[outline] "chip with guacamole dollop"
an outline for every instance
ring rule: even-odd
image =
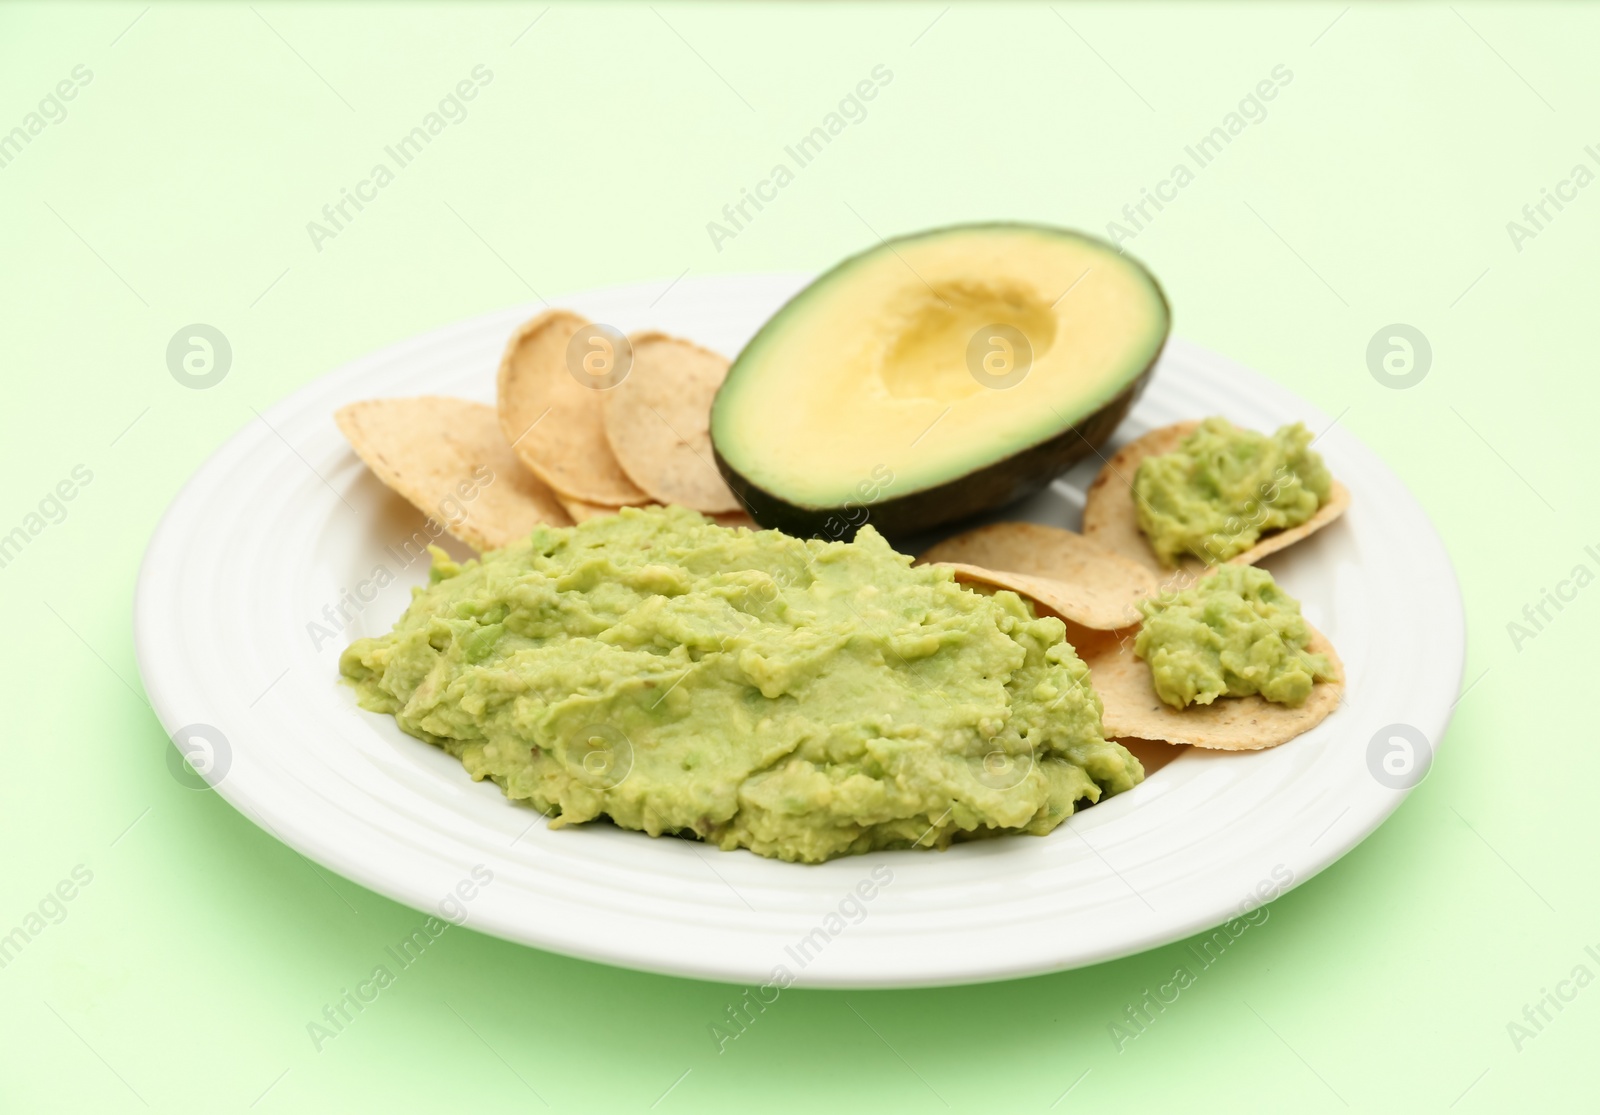
[[[1306,651],[1312,634],[1300,611],[1299,602],[1281,589],[1267,571],[1251,566],[1222,565],[1181,592],[1143,601],[1138,605],[1144,617],[1132,650],[1149,665],[1156,693],[1164,702],[1181,709],[1192,703],[1210,705],[1217,697],[1259,694],[1267,700],[1294,707],[1304,704],[1317,680],[1330,680],[1336,675],[1327,657]]]
[[[1236,427],[1224,417],[1207,418],[1170,453],[1144,459],[1135,474],[1133,486],[1139,526],[1163,564],[1173,566],[1188,553],[1214,565],[1250,549],[1264,532],[1296,526],[1309,520],[1329,498],[1333,481],[1319,454],[1309,448],[1313,436],[1301,422],[1282,427],[1272,436]]]
[[[459,757],[470,773],[552,817],[553,827],[607,816],[623,828],[683,835],[786,860],[812,862],[878,848],[927,847],[1007,832],[1048,833],[1084,803],[1137,785],[1144,771],[1126,748],[1102,737],[1100,702],[1060,620],[1038,616],[1013,592],[981,594],[959,586],[946,568],[915,567],[868,526],[850,543],[799,540],[778,532],[722,528],[683,508],[628,509],[572,528],[537,527],[527,539],[458,565],[436,552],[433,575],[389,634],[352,642],[339,663],[364,708],[393,715],[400,728]]]

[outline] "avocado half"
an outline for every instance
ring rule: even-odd
[[[905,536],[1007,503],[1037,490],[1107,440],[1145,386],[1170,331],[1170,310],[1159,284],[1144,267],[1106,242],[1076,231],[1024,224],[982,224],[949,227],[889,240],[838,265],[797,294],[764,325],[735,360],[712,405],[710,429],[718,467],[759,524],[800,536],[847,540],[869,521],[887,536]]]

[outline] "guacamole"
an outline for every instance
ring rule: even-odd
[[[1038,617],[1011,591],[984,596],[956,585],[948,569],[912,566],[868,525],[851,543],[804,541],[777,532],[722,528],[683,508],[626,509],[572,528],[539,527],[526,539],[458,566],[437,551],[431,579],[388,635],[354,641],[339,662],[364,708],[391,714],[402,729],[459,757],[470,773],[552,817],[553,826],[607,817],[623,828],[696,837],[717,845],[805,863],[884,847],[944,847],[956,840],[1008,832],[1047,833],[1087,802],[1138,784],[1143,770],[1126,748],[1102,738],[1100,703],[1059,619]]]
[[[1311,518],[1330,495],[1332,480],[1319,455],[1310,449],[1311,433],[1300,423],[1284,426],[1271,436],[1236,427],[1222,417],[1207,418],[1171,453],[1144,459],[1134,476],[1133,487],[1139,526],[1163,564],[1173,566],[1187,553],[1214,565],[1252,548],[1265,531],[1296,526]]]
[[[1250,566],[1222,565],[1182,592],[1139,603],[1144,620],[1134,642],[1134,653],[1149,664],[1156,692],[1162,701],[1181,709],[1192,703],[1209,704],[1220,696],[1260,695],[1270,701],[1297,707],[1306,702],[1315,681],[1332,679],[1333,668],[1325,656],[1305,650],[1312,636],[1296,600],[1278,587],[1269,572]]]

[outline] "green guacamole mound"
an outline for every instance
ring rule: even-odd
[[[528,539],[458,566],[436,552],[433,576],[389,634],[351,643],[339,662],[364,708],[393,715],[400,728],[457,756],[475,779],[488,778],[562,825],[605,816],[624,828],[684,835],[785,860],[811,862],[878,848],[933,846],[1007,832],[1048,833],[1086,802],[1130,788],[1144,775],[1127,749],[1102,737],[1101,705],[1059,619],[1036,617],[1015,593],[979,594],[958,586],[944,568],[916,567],[867,526],[852,543],[802,541],[777,532],[722,528],[683,508],[630,509],[571,528],[537,528]]]
[[[1181,710],[1190,703],[1209,704],[1220,696],[1245,696],[1259,693],[1264,699],[1291,706],[1304,704],[1316,680],[1332,678],[1331,665],[1325,656],[1306,652],[1311,632],[1301,615],[1299,602],[1282,590],[1264,569],[1226,564],[1199,579],[1192,587],[1167,597],[1144,600],[1139,605],[1144,619],[1134,643],[1134,653],[1149,664],[1158,697]]]
[[[1251,548],[1266,531],[1296,526],[1311,518],[1330,495],[1331,478],[1319,454],[1310,449],[1311,434],[1302,423],[1284,426],[1271,436],[1233,426],[1226,418],[1207,418],[1170,453],[1144,459],[1132,482],[1139,525],[1163,564],[1173,566],[1187,553],[1215,565]]]

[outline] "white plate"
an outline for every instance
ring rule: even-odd
[[[417,909],[432,910],[479,866],[489,885],[466,884],[467,925],[556,952],[642,969],[745,983],[765,983],[781,965],[798,985],[846,987],[937,985],[1013,977],[1083,965],[1149,948],[1204,930],[1313,875],[1369,834],[1405,797],[1372,774],[1369,743],[1381,727],[1404,722],[1435,744],[1443,734],[1461,678],[1465,635],[1456,578],[1438,537],[1400,480],[1337,424],[1316,445],[1355,498],[1344,520],[1267,563],[1339,650],[1348,671],[1347,704],[1313,731],[1272,751],[1232,754],[1189,751],[1135,789],[1085,811],[1047,837],[1007,837],[932,851],[884,852],[807,867],[594,825],[551,831],[489,783],[473,783],[453,758],[398,731],[390,718],[361,712],[337,677],[337,655],[352,637],[386,632],[426,574],[426,560],[406,563],[401,544],[423,520],[364,469],[332,423],[334,409],[358,398],[438,393],[492,401],[494,372],[506,336],[538,307],[516,307],[403,342],[325,376],[265,413],[210,458],[175,499],[152,538],[140,573],[135,612],[137,655],[146,690],[169,733],[199,722],[224,737],[208,777],[226,799],[281,840],[334,871]],[[733,354],[805,276],[736,276],[680,281],[663,299],[659,282],[574,296],[563,303],[624,330],[660,327]],[[1259,430],[1297,419],[1322,432],[1331,420],[1281,386],[1176,339],[1118,440],[1176,420],[1219,413]],[[1085,463],[1021,509],[1031,517],[1075,527],[1092,463]],[[380,566],[395,578],[344,625],[327,619],[346,591],[360,597]]]

